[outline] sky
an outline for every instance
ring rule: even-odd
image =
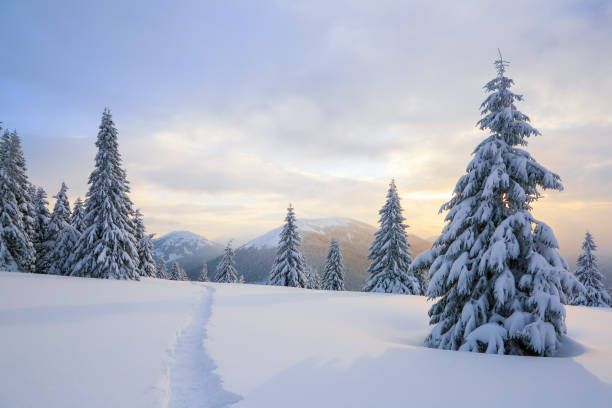
[[[576,253],[585,230],[591,230],[603,250],[612,252],[612,46],[612,1],[411,2],[379,1],[108,1],[104,2],[3,0],[0,4],[0,120],[5,128],[17,129],[22,138],[31,181],[54,195],[63,180],[68,184],[71,199],[85,195],[95,153],[94,144],[102,110],[109,106],[119,132],[120,148],[131,185],[131,198],[144,214],[147,230],[161,234],[174,230],[189,230],[220,241],[253,237],[282,223],[288,203],[294,204],[298,217],[311,218],[346,216],[375,225],[391,177],[396,179],[410,232],[426,238],[438,235],[445,223],[439,209],[466,168],[474,148],[486,135],[474,126],[480,117],[479,107],[485,96],[483,85],[495,75],[493,63],[499,49],[511,64],[507,72],[516,84],[513,90],[526,98],[518,106],[543,134],[529,141],[528,151],[543,165],[562,176],[564,192],[546,192],[534,208],[535,216],[553,227],[565,253]]]

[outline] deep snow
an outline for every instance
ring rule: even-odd
[[[427,349],[421,345],[429,329],[426,312],[430,304],[423,297],[322,291],[235,284],[209,284],[144,279],[140,282],[112,281],[0,272],[0,407],[220,407],[236,401],[236,407],[350,407],[461,406],[544,407],[608,406],[612,400],[612,310],[567,306],[569,339],[564,342],[562,358],[509,357]]]

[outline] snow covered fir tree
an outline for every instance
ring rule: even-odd
[[[366,282],[363,291],[368,292],[376,292],[421,295],[421,285],[418,278],[408,269],[412,260],[409,251],[410,246],[407,239],[405,220],[402,214],[400,200],[394,180],[391,180],[389,187],[385,204],[379,212],[380,216],[380,227],[375,234],[375,239],[371,247],[368,257],[371,261],[368,271],[371,275]]]
[[[169,279],[171,280],[184,281],[188,280],[187,276],[184,270],[179,264],[176,260],[175,260],[172,265],[169,275]]]
[[[0,268],[11,271],[34,272],[36,268],[35,249],[31,238],[35,236],[35,224],[34,207],[31,195],[32,188],[27,178],[25,163],[19,137],[15,131],[11,132],[5,131],[0,140]]]
[[[311,265],[306,265],[305,270],[306,284],[305,288],[310,289],[322,289],[322,280],[320,275]]]
[[[603,307],[612,306],[612,301],[611,297],[604,287],[603,282],[603,274],[599,271],[597,258],[593,253],[597,248],[592,236],[589,232],[586,232],[584,241],[582,247],[583,253],[577,258],[577,269],[574,274],[579,282],[583,285],[584,289],[576,296],[571,300],[571,304],[576,305],[581,305],[595,307]]]
[[[36,189],[33,202],[35,210],[34,229],[34,237],[31,238],[35,249],[36,255],[35,271],[38,273],[46,273],[48,266],[45,261],[48,259],[46,242],[48,231],[48,226],[51,218],[51,214],[48,208],[47,194],[43,188],[41,187]]]
[[[160,279],[170,279],[170,276],[165,262],[161,259],[159,259],[156,265],[156,277]]]
[[[109,109],[104,109],[96,143],[98,150],[95,160],[95,167],[89,178],[89,190],[86,197],[84,222],[85,228],[70,259],[72,276],[112,279],[139,279],[138,267],[139,259],[132,216],[134,212],[129,195],[129,187],[125,171],[121,166],[121,157],[118,146],[118,133],[115,127]]]
[[[279,240],[277,253],[268,279],[268,285],[299,287],[304,288],[307,284],[305,270],[305,262],[300,248],[301,236],[297,230],[296,219],[293,206],[289,205],[285,222],[281,231]]]
[[[238,281],[237,271],[234,266],[234,254],[230,241],[227,245],[224,251],[222,258],[217,267],[215,277],[216,282],[230,283],[234,283]]]
[[[153,257],[153,240],[154,234],[146,234],[142,213],[137,209],[134,214],[133,220],[135,231],[135,237],[137,244],[137,249],[139,261],[138,272],[140,276],[149,277],[156,277],[156,268]]]
[[[344,291],[344,274],[342,256],[338,240],[332,238],[330,244],[322,280],[321,288],[327,290]]]
[[[208,273],[208,268],[206,262],[204,262],[199,278],[201,282],[209,282],[210,280]]]
[[[63,182],[60,189],[55,197],[56,201],[53,212],[47,228],[47,232],[45,244],[44,263],[47,268],[46,273],[58,275],[66,275],[70,274],[70,267],[69,258],[78,240],[80,235],[76,229],[71,224],[71,213],[69,203],[67,196],[67,186]]]
[[[426,296],[437,301],[429,311],[430,323],[434,326],[425,343],[430,347],[444,349],[505,354],[551,356],[558,350],[560,337],[566,332],[564,302],[564,291],[571,292],[576,282],[568,271],[566,262],[557,251],[558,245],[551,228],[531,215],[531,204],[540,197],[539,188],[561,190],[560,177],[543,167],[524,148],[528,137],[540,134],[530,123],[528,117],[516,109],[515,102],[522,101],[522,96],[509,91],[514,82],[504,74],[507,66],[501,55],[495,62],[498,75],[483,87],[489,94],[481,106],[482,117],[477,126],[490,134],[476,148],[464,174],[458,181],[451,198],[439,211],[447,211],[445,227],[431,249],[418,256],[410,267],[412,271],[429,270],[430,281]]]
[[[85,227],[84,220],[84,216],[85,208],[83,202],[79,196],[75,201],[73,206],[71,222],[73,227],[80,233],[84,232]]]

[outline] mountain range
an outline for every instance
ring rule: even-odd
[[[345,268],[345,285],[348,290],[360,290],[368,276],[367,269],[370,261],[366,258],[377,227],[349,218],[334,217],[319,219],[297,219],[298,230],[302,236],[302,249],[307,265],[319,273],[323,271],[325,261],[331,237],[339,240]],[[175,260],[185,269],[190,279],[198,279],[205,262],[209,271],[209,277],[213,278],[218,262],[225,246],[188,231],[175,231],[154,240],[155,256],[164,260],[168,265]],[[235,266],[239,274],[244,276],[246,282],[255,283],[265,283],[276,253],[278,240],[282,226],[267,232],[235,250]],[[420,253],[431,247],[433,239],[424,239],[412,234],[407,234],[413,258]],[[600,269],[604,274],[605,283],[608,288],[612,288],[612,258],[606,254],[597,254],[600,259]],[[565,255],[572,272],[575,268],[575,256],[568,256]]]

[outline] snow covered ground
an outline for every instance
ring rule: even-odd
[[[235,407],[361,407],[449,406],[544,407],[609,406],[612,399],[612,310],[568,307],[569,338],[564,344],[561,358],[543,358],[496,356],[426,349],[420,345],[428,332],[426,311],[429,304],[421,297],[366,294],[350,292],[338,293],[249,285],[161,281],[150,279],[135,283],[0,272],[0,407],[221,407],[236,403]]]

